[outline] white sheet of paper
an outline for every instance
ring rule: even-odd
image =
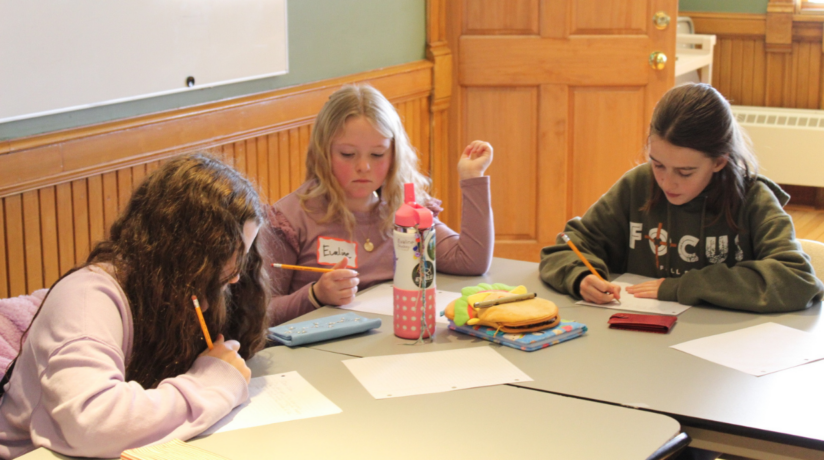
[[[347,360],[343,361],[346,366],[374,398],[379,399],[444,392],[477,387],[519,382],[532,381],[530,377],[490,347],[476,347],[472,348],[422,353],[382,356]]]
[[[824,359],[824,337],[815,335],[779,324],[769,322],[756,326],[694,340],[671,346],[671,347],[709,361],[756,376],[760,376]]]
[[[204,435],[300,419],[334,414],[342,412],[340,408],[333,403],[309,383],[296,371],[285,373],[252,378],[249,387],[250,399],[235,409],[203,433]]]
[[[381,284],[356,296],[355,301],[349,304],[339,307],[342,309],[359,311],[385,315],[389,316],[393,316],[393,288],[391,284]],[[449,303],[461,297],[460,293],[448,291],[436,290],[436,323],[448,324],[448,320],[440,314]]]
[[[616,301],[605,304],[597,304],[584,301],[579,301],[575,304],[626,311],[630,311],[648,314],[657,314],[673,316],[679,315],[691,307],[670,301],[662,301],[655,299],[637,298],[626,291],[626,287],[655,279],[634,274],[623,274],[614,280],[613,283],[621,286],[620,303]]]

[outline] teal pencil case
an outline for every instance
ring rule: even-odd
[[[587,325],[573,321],[562,320],[560,324],[553,328],[535,332],[515,333],[496,332],[495,328],[484,326],[470,326],[466,325],[458,327],[450,320],[448,328],[452,330],[521,350],[526,351],[532,351],[552,346],[582,336],[587,330]]]
[[[360,333],[376,328],[381,327],[381,319],[371,319],[363,317],[354,313],[349,312],[342,314],[297,323],[285,324],[269,328],[268,338],[291,347],[304,345]]]

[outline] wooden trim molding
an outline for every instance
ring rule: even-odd
[[[384,93],[393,103],[428,96],[432,89],[432,62],[423,60],[410,63],[250,96],[59,132],[0,142],[0,197],[6,196],[168,157],[180,152],[206,148],[283,129],[291,125],[309,123],[332,92],[345,83],[368,82]]]
[[[767,14],[737,13],[717,13],[681,11],[678,15],[691,17],[697,33],[716,35],[720,37],[757,38],[765,39],[767,35]],[[791,17],[793,41],[807,40],[812,41],[822,41],[822,23],[824,23],[824,15],[794,14]]]
[[[793,15],[795,12],[794,0],[770,0],[768,4],[766,18],[766,51],[769,53],[773,52],[792,53],[793,29]]]
[[[692,19],[696,33],[709,34],[713,34],[719,36],[742,36],[763,37],[766,33],[766,15],[762,14],[738,13],[718,13],[700,12],[680,11],[678,16],[687,16]]]
[[[264,201],[273,202],[297,188],[306,178],[305,157],[315,116],[332,92],[347,83],[369,83],[384,93],[398,111],[412,144],[418,150],[423,170],[431,172],[439,167],[432,146],[443,150],[439,141],[432,141],[432,120],[448,108],[448,92],[434,91],[433,79],[450,72],[448,63],[440,66],[425,60],[236,99],[59,132],[3,142],[0,157],[0,297],[22,295],[52,284],[63,273],[85,260],[91,248],[106,236],[110,227],[128,202],[134,189],[167,158],[187,151],[208,150],[234,167],[255,184]],[[445,55],[442,48],[434,48],[435,63]],[[440,127],[436,138],[447,139],[441,123]],[[438,103],[439,110],[431,110],[430,98]]]
[[[445,210],[439,218],[450,227],[456,227],[459,214],[456,210],[457,200],[450,199],[458,192],[450,178],[450,166],[452,161],[449,150],[449,111],[452,95],[453,63],[451,50],[447,42],[446,19],[447,0],[427,0],[427,40],[426,55],[433,65],[432,78],[433,86],[430,104],[431,116],[431,136],[430,140],[432,191],[438,196],[453,204],[452,210]]]

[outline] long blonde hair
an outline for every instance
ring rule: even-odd
[[[346,121],[353,117],[364,117],[382,135],[391,140],[392,163],[383,184],[378,191],[380,197],[387,205],[381,216],[381,230],[387,232],[392,228],[394,211],[403,203],[403,183],[415,183],[417,203],[426,204],[431,200],[429,193],[430,179],[420,172],[418,155],[411,144],[398,114],[392,105],[379,91],[368,85],[346,85],[332,94],[319,113],[312,132],[306,159],[306,180],[313,183],[307,191],[299,195],[302,207],[308,212],[306,201],[319,197],[326,198],[328,206],[321,222],[340,221],[352,236],[356,218],[346,206],[345,193],[332,172],[331,147],[333,140],[341,133]]]

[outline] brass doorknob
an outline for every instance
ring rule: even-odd
[[[654,13],[652,20],[654,25],[657,29],[662,30],[666,29],[670,23],[671,19],[669,15],[662,11]]]
[[[662,52],[657,51],[650,54],[649,59],[649,63],[651,67],[655,70],[661,70],[665,68],[667,60],[667,56]]]

